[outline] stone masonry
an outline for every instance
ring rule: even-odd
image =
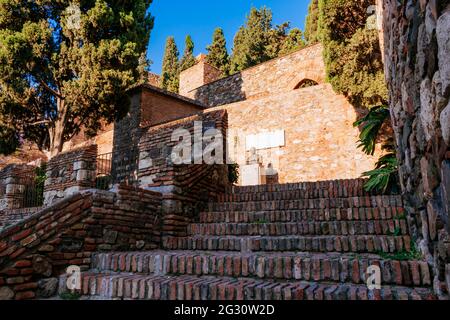
[[[62,153],[54,157],[48,162],[46,174],[47,178],[45,182],[44,193],[44,205],[48,206],[82,190],[93,188],[95,186],[96,172],[97,145],[93,145],[86,147],[77,149]]]
[[[5,210],[18,209],[22,208],[26,186],[30,182],[34,180],[36,167],[22,164],[13,164],[3,168],[0,172],[0,211]]]
[[[450,203],[450,29],[450,5],[448,1],[395,1],[383,0],[384,27],[385,66],[390,95],[390,102],[392,121],[396,139],[398,159],[400,163],[400,179],[409,221],[413,234],[417,238],[422,252],[433,267],[435,276],[433,282],[435,291],[441,296],[448,296],[450,285],[450,225],[449,221]]]
[[[300,181],[315,181],[332,179],[359,178],[362,173],[373,169],[376,161],[382,153],[378,145],[375,156],[365,155],[357,146],[360,131],[352,125],[361,116],[362,110],[357,110],[342,96],[335,93],[330,85],[325,83],[325,68],[322,56],[322,48],[319,43],[293,53],[258,65],[226,78],[210,82],[214,75],[208,79],[205,75],[204,61],[192,68],[184,71],[180,80],[180,91],[215,110],[226,110],[228,114],[228,157],[239,165],[241,174],[240,185],[245,181],[243,167],[248,164],[251,148],[247,139],[252,136],[257,136],[262,140],[271,141],[270,135],[276,132],[282,132],[285,140],[277,146],[264,145],[256,149],[263,174],[271,165],[276,172],[275,182],[284,183],[292,183]],[[298,86],[306,80],[311,80],[317,85],[304,88]],[[267,175],[261,179],[260,183],[269,182],[274,175]],[[192,90],[192,86],[199,84],[203,85]]]

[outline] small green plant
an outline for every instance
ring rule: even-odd
[[[394,191],[398,188],[398,162],[395,153],[395,147],[393,139],[391,138],[385,141],[382,146],[382,150],[386,152],[377,162],[374,170],[362,173],[362,177],[366,177],[369,179],[365,185],[366,191],[379,191],[385,193],[389,190]],[[376,144],[380,134],[380,131],[383,126],[389,119],[390,114],[387,106],[378,106],[371,109],[367,115],[354,123],[355,128],[356,127],[362,126],[358,148],[359,146],[367,155],[374,155]]]
[[[262,218],[260,219],[254,223],[258,224],[267,224],[269,223],[267,219]]]
[[[237,164],[229,164],[228,167],[228,177],[229,181],[231,184],[235,184],[238,183],[239,179],[239,165]]]
[[[404,250],[404,249],[398,252],[392,254],[383,252],[377,252],[378,255],[384,259],[389,260],[407,261],[414,260],[420,260],[422,259],[422,255],[415,244],[415,242],[411,240],[410,251]]]
[[[44,163],[40,165],[42,166],[36,168],[35,171],[35,177],[36,199],[36,205],[38,206],[42,206],[44,201],[44,190],[45,182],[47,178],[46,175],[46,171],[47,165],[48,164]]]
[[[62,292],[64,293],[60,293],[59,297],[63,300],[78,300],[82,297],[81,296],[78,292]]]

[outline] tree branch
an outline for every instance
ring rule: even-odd
[[[43,121],[39,121],[29,124],[30,126],[34,126],[42,124],[48,124],[52,122],[49,120],[41,120]]]
[[[39,80],[40,84],[44,86],[44,88],[57,97],[61,99],[64,97],[58,92],[50,87],[42,80]]]

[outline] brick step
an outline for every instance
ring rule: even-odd
[[[270,252],[277,251],[281,252],[286,251],[329,252],[379,253],[377,252],[390,253],[400,252],[405,250],[410,251],[411,240],[409,236],[362,235],[360,236],[293,236],[275,237],[263,236],[259,237],[243,236],[214,236],[164,237],[162,244],[164,250],[197,250],[212,251],[216,250],[231,251],[240,251],[244,252],[251,251],[266,251]]]
[[[201,212],[199,222],[204,223],[259,223],[264,222],[268,223],[281,222],[302,222],[306,221],[310,222],[317,221],[355,221],[399,219],[405,219],[405,210],[401,207],[392,207],[388,208],[352,208],[342,209],[338,208],[330,209],[285,210],[281,211],[243,211]]]
[[[236,186],[232,188],[230,194],[241,195],[251,194],[274,193],[300,191],[308,197],[318,198],[321,197],[338,197],[359,196],[363,196],[372,194],[365,191],[364,186],[367,180],[361,179],[353,179],[351,180],[338,180],[330,181],[310,182],[306,182],[283,184],[249,186]]]
[[[408,230],[407,225],[405,220],[392,220],[352,221],[316,222],[280,223],[212,223],[190,224],[188,227],[188,235],[209,235],[262,236],[310,235],[408,235]]]
[[[382,284],[391,285],[416,286],[431,286],[431,278],[428,264],[423,261],[407,261],[385,260],[376,255],[364,254],[358,255],[334,253],[326,254],[296,253],[292,252],[280,253],[249,253],[245,254],[225,252],[183,251],[156,252],[110,253],[93,254],[92,267],[95,271],[106,272],[115,272],[136,273],[150,275],[185,275],[208,276],[248,277],[262,279],[273,279],[338,282],[350,282],[356,284],[364,284],[366,280],[366,272],[368,267],[374,265],[380,266]]]
[[[254,211],[289,210],[314,209],[337,208],[379,208],[402,207],[402,201],[400,196],[368,196],[366,197],[331,198],[307,199],[284,200],[264,201],[232,202],[218,202],[209,204],[209,211],[217,211],[221,212],[232,211]]]
[[[334,284],[299,281],[292,282],[260,280],[248,278],[206,277],[188,276],[174,276],[140,275],[124,273],[82,273],[82,295],[107,299],[134,300],[224,300],[232,301],[253,300],[431,300],[436,298],[429,288],[412,288],[396,286],[384,286],[379,290],[370,291],[366,285]]]
[[[294,190],[278,191],[249,192],[237,192],[235,191],[230,193],[219,195],[217,202],[223,203],[224,202],[237,202],[260,201],[287,200],[304,199],[338,198],[358,197],[373,196],[377,196],[374,194],[355,192],[336,192],[320,189],[311,190],[299,189]]]

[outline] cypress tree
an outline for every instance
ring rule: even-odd
[[[319,0],[312,0],[308,8],[308,14],[306,20],[304,35],[305,39],[308,44],[313,44],[318,42],[319,40],[318,26],[319,14]]]
[[[226,46],[226,41],[222,28],[216,28],[213,35],[213,40],[212,44],[207,47],[208,54],[207,55],[207,62],[218,69],[222,71],[222,76],[228,76],[230,72],[230,64],[229,55]]]
[[[194,44],[192,39],[190,35],[187,35],[185,41],[185,48],[183,56],[180,62],[180,71],[183,71],[190,68],[196,64],[196,61],[194,55]]]
[[[163,60],[161,79],[161,88],[178,94],[179,86],[179,57],[179,53],[173,36],[167,38]]]
[[[327,78],[337,92],[345,95],[356,108],[370,108],[374,106],[387,104],[387,88],[385,83],[383,62],[379,41],[378,31],[366,27],[368,16],[367,8],[375,3],[375,0],[348,1],[344,0],[319,0],[319,36],[324,48],[324,59],[326,67]]]

